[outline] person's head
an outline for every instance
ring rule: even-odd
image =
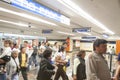
[[[55,42],[54,45],[54,46],[58,46],[57,45],[58,42]]]
[[[11,55],[13,58],[17,58],[18,56],[18,52],[19,51],[16,50],[12,51]]]
[[[52,51],[51,49],[46,49],[43,53],[43,57],[47,59],[51,59]]]
[[[28,41],[24,41],[24,47],[28,47]]]
[[[23,54],[24,53],[26,52],[26,48],[25,47],[21,47],[20,50]]]
[[[112,48],[114,49],[114,45]]]
[[[50,43],[48,43],[45,45],[49,47],[50,45]]]
[[[80,50],[77,54],[78,57],[84,58],[86,54],[85,50]]]
[[[41,42],[40,43],[39,41],[38,46],[41,46]]]
[[[36,45],[36,40],[34,38],[32,41],[32,46],[36,46],[37,44]]]
[[[59,51],[60,52],[64,52],[65,51],[65,47],[62,46]]]
[[[106,53],[107,49],[107,41],[103,39],[98,39],[94,41],[93,46],[93,50],[97,52],[102,54],[105,53]]]
[[[41,45],[44,46],[45,46],[45,42],[42,42]]]
[[[5,48],[6,47],[10,47],[11,43],[11,41],[9,40],[5,40],[4,43]]]
[[[62,47],[63,45],[66,49],[67,45],[67,42],[63,42]]]

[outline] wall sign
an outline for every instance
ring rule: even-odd
[[[91,32],[91,27],[85,27],[81,28],[74,28],[73,27],[72,32]]]
[[[51,29],[46,29],[42,30],[43,35],[44,34],[48,34],[52,33],[53,30]]]
[[[51,9],[36,2],[32,0],[10,0],[10,2],[9,2],[11,5],[21,9],[26,10],[30,12],[32,12],[39,15],[52,19],[53,19],[61,23],[68,25],[70,25],[70,19],[67,17],[55,11],[54,11]],[[2,0],[6,2],[8,1],[4,0]]]

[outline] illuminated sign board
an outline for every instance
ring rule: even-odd
[[[74,28],[73,27],[72,32],[91,32],[91,27],[85,27],[81,28]]]
[[[21,9],[29,11],[34,13],[48,18],[53,19],[61,23],[68,25],[70,25],[70,19],[67,17],[53,10],[38,3],[33,0],[10,0],[10,4],[13,6],[17,7]],[[7,0],[2,0],[5,1]]]
[[[94,36],[84,36],[86,37],[82,37],[82,39],[89,39],[94,40],[98,38]]]
[[[42,30],[43,35],[44,34],[47,34],[52,33],[53,30],[51,29],[46,29]]]
[[[108,38],[110,36],[108,34],[104,33],[102,35],[104,38]]]

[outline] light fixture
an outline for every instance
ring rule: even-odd
[[[85,32],[81,33],[87,35],[92,35],[92,34]]]
[[[87,32],[81,32],[77,31],[77,33],[79,33],[87,35],[93,35]]]
[[[0,11],[1,11],[13,14],[21,17],[33,20],[44,23],[51,25],[57,26],[55,25],[57,24],[52,23],[47,21],[33,16],[23,13],[16,12],[11,10],[0,7]]]
[[[59,31],[57,31],[58,33],[68,35],[74,36],[75,35],[70,33]]]
[[[26,24],[13,22],[5,20],[1,20],[0,18],[0,22],[8,23],[11,24],[24,27],[28,27],[28,25]]]
[[[107,39],[110,40],[120,40],[120,37],[118,36],[111,36]]]
[[[28,35],[24,35],[14,34],[4,33],[3,36],[7,36],[12,37],[10,36],[18,37],[22,37],[28,39],[28,38],[31,39],[47,39],[45,37],[33,36]]]
[[[94,24],[101,28],[107,32],[111,34],[116,34],[110,30],[104,25],[91,16],[78,6],[70,0],[56,0],[58,1],[62,4],[69,8],[70,9],[74,12],[83,17]]]
[[[110,36],[107,34],[103,33],[102,35],[104,38],[108,38]]]

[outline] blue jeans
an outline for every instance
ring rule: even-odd
[[[16,74],[13,74],[11,80],[19,80],[19,76],[17,72]]]
[[[6,80],[6,74],[4,73],[5,74],[0,74],[0,80]]]
[[[31,56],[29,59],[29,65],[32,65],[32,61],[35,65],[35,66],[39,66],[38,65],[37,61],[36,56]]]

